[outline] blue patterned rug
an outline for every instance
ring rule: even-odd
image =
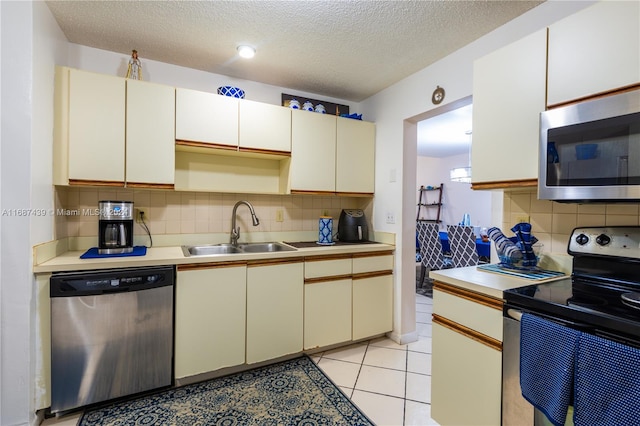
[[[373,425],[313,362],[308,356],[292,360],[162,392],[157,394],[89,411],[82,416],[78,426],[105,425],[121,426],[136,425],[216,425],[223,426],[246,425],[274,426],[279,425],[302,425],[306,426],[323,425]]]

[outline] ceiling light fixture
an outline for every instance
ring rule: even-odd
[[[237,47],[237,50],[240,56],[244,58],[250,58],[254,57],[256,51],[253,47],[246,45],[241,45]]]
[[[471,139],[472,131],[470,130],[465,131],[465,135],[469,136],[469,142],[470,140],[469,149],[469,166],[463,167],[454,168],[450,170],[450,180],[454,182],[471,183]]]

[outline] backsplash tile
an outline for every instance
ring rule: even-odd
[[[249,211],[245,206],[240,206],[237,211],[237,223],[242,233],[259,232],[316,231],[318,226],[318,218],[326,212],[333,217],[336,224],[342,209],[355,208],[363,209],[368,218],[371,219],[373,202],[372,198],[307,196],[297,195],[264,195],[193,192],[180,192],[157,190],[134,190],[104,188],[55,187],[55,201],[57,210],[75,213],[56,215],[55,230],[55,239],[70,237],[97,237],[98,215],[88,214],[89,210],[97,209],[99,200],[113,200],[134,201],[134,208],[144,208],[148,211],[147,224],[152,235],[222,233],[230,231],[233,206],[240,200],[248,200],[253,206],[261,223],[253,228]],[[146,231],[137,223],[134,227],[134,235],[144,235]],[[278,211],[282,212],[283,222],[277,222]]]
[[[635,203],[625,204],[591,204],[559,203],[547,200],[537,200],[537,193],[535,189],[518,191],[505,191],[504,194],[502,231],[508,236],[514,235],[510,231],[518,217],[529,215],[533,234],[544,246],[543,251],[549,253],[566,254],[568,240],[572,231],[576,227],[599,226],[640,226],[640,204]]]

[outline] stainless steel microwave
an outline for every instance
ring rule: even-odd
[[[540,118],[540,143],[538,193],[538,198],[551,200],[580,202],[595,201],[640,201],[640,90],[633,90],[609,96],[561,107],[543,112]]]

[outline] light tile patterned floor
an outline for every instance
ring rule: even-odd
[[[313,360],[377,426],[438,425],[430,416],[431,348],[431,315],[433,306],[431,298],[416,293],[417,328],[420,340],[406,345],[400,345],[384,337],[312,355]],[[44,425],[69,426],[77,424],[80,414],[45,420]]]
[[[438,425],[430,418],[431,352],[431,327],[432,299],[416,293],[416,314],[419,340],[407,345],[399,345],[387,338],[380,338],[317,354],[312,357],[317,364],[377,426],[428,425]]]

